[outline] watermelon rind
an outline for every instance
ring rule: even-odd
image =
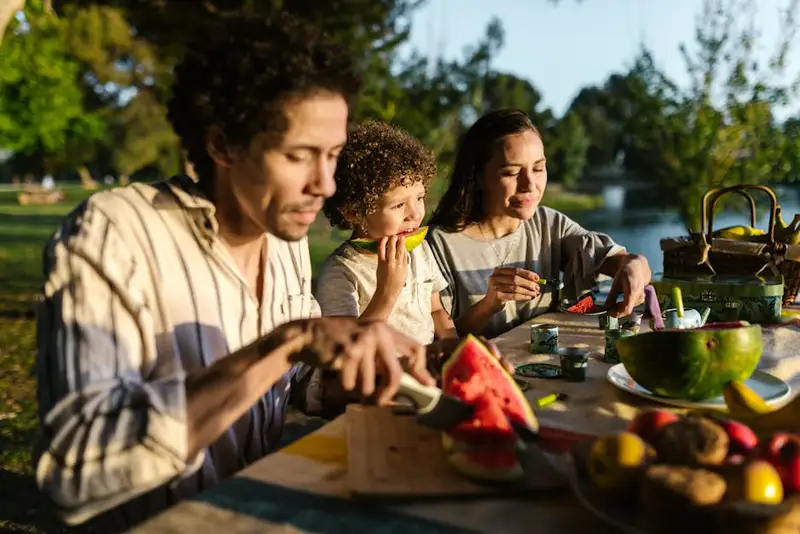
[[[622,363],[632,378],[641,386],[660,396],[696,401],[712,398],[721,395],[725,384],[732,380],[743,382],[749,378],[755,370],[762,353],[762,333],[759,324],[732,328],[709,328],[686,330],[664,330],[645,333],[620,339],[616,344]]]
[[[528,449],[527,444],[518,438],[512,445],[503,446],[491,445],[485,445],[478,443],[470,442],[459,440],[443,432],[442,437],[442,443],[443,449],[446,453],[457,452],[497,451],[498,450],[511,450],[518,454],[524,454]]]
[[[455,452],[448,455],[447,460],[455,470],[467,477],[482,482],[512,482],[521,479],[524,472],[514,450],[495,450],[493,451]]]
[[[429,227],[425,226],[426,227],[421,227],[411,234],[405,236],[405,247],[408,252],[410,252],[419,246],[424,241]],[[380,240],[359,238],[350,241],[351,244],[361,249],[369,252],[376,253],[379,241]]]

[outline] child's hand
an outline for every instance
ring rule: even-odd
[[[378,245],[377,287],[378,291],[382,291],[384,294],[396,297],[400,294],[407,278],[408,273],[409,255],[405,247],[405,237],[396,235],[382,238]]]

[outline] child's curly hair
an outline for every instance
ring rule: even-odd
[[[378,203],[384,194],[399,186],[422,182],[426,189],[436,174],[436,160],[433,152],[425,147],[422,142],[403,130],[378,121],[367,121],[351,127],[346,144],[339,157],[335,175],[336,193],[325,202],[323,210],[332,225],[343,230],[351,230],[367,216],[377,211]],[[359,214],[356,219],[351,214]]]

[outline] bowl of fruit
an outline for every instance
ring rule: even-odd
[[[748,533],[783,534],[800,533],[800,417],[787,429],[778,429],[777,421],[783,422],[789,416],[778,413],[786,407],[767,414],[752,415],[753,428],[732,414],[726,416],[692,413],[684,416],[661,408],[641,411],[624,430],[587,440],[576,446],[573,452],[576,469],[573,488],[581,503],[621,532],[644,534],[680,533],[729,534]],[[794,401],[797,406],[787,408],[793,412],[800,408],[799,401]]]

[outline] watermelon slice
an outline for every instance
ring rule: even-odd
[[[408,252],[412,251],[424,241],[428,230],[427,226],[418,228],[415,232],[405,235],[405,247]],[[351,244],[366,251],[376,253],[379,241],[374,239],[366,239],[360,238],[349,241]]]
[[[595,305],[593,296],[589,294],[578,301],[573,305],[569,307],[566,311],[570,313],[582,314],[589,313],[593,313],[601,310]]]
[[[525,448],[518,438],[509,421],[514,420],[538,430],[538,422],[530,405],[514,379],[506,371],[494,355],[474,336],[468,335],[442,367],[442,389],[447,393],[475,405],[474,417],[443,435],[443,447],[452,466],[463,475],[482,481],[512,481],[522,477],[522,469],[517,458],[517,452]]]
[[[538,431],[538,423],[532,408],[517,383],[496,358],[476,337],[469,335],[460,344],[444,364],[442,371],[443,390],[467,402],[473,402],[479,397],[488,395],[499,402],[503,412],[509,417]]]
[[[504,448],[515,448],[518,438],[502,408],[501,404],[495,399],[489,395],[485,394],[469,401],[475,405],[475,412],[472,418],[449,431],[448,435],[457,443],[462,443],[472,445],[476,448],[482,448],[498,446]],[[468,398],[455,395],[456,390],[450,389],[449,393],[464,400]]]
[[[516,451],[512,449],[506,450],[485,450],[459,451],[451,453],[448,459],[451,465],[458,471],[468,477],[489,482],[502,482],[518,480],[524,473],[518,460]]]

